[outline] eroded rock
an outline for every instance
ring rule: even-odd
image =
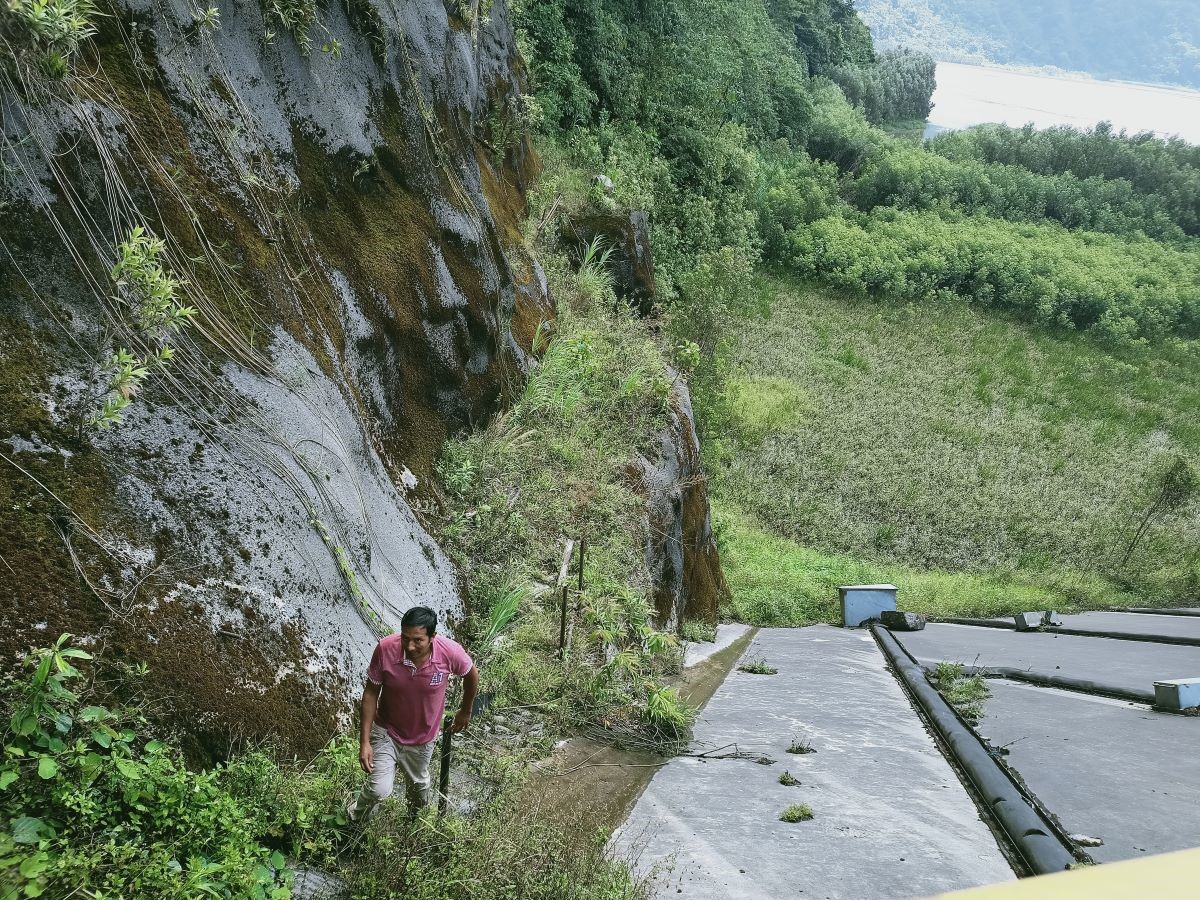
[[[652,458],[640,458],[635,466],[640,489],[647,498],[648,516],[646,562],[655,584],[654,593],[655,607],[660,623],[669,630],[675,629],[683,616],[711,622],[716,620],[718,604],[728,591],[720,565],[719,556],[712,530],[707,494],[707,480],[702,470],[690,394],[686,384],[678,374],[672,373],[675,379],[671,391],[671,424],[659,434],[658,453]]]

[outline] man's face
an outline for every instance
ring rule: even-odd
[[[401,633],[405,652],[409,658],[422,659],[431,651],[431,639],[424,626],[414,626],[416,627],[403,628]]]

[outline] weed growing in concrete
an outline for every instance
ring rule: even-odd
[[[778,669],[770,665],[766,662],[765,658],[760,657],[751,660],[739,666],[737,670],[748,674],[763,675],[774,675],[778,674]]]
[[[682,623],[680,634],[683,640],[696,643],[704,642],[709,643],[715,642],[717,630],[716,625],[697,620],[689,620]]]
[[[964,676],[962,663],[939,662],[934,672],[929,674],[929,681],[969,725],[976,726],[983,716],[984,704],[991,694],[984,678],[979,675]]]
[[[811,739],[803,736],[794,736],[787,749],[788,753],[800,755],[814,753],[815,749],[811,745]]]
[[[814,814],[811,808],[806,804],[794,804],[785,809],[780,816],[780,821],[791,823],[796,823],[810,820],[814,818]]]
[[[797,786],[802,783],[788,771],[785,770],[778,778],[779,783],[784,786]]]

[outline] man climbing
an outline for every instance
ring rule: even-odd
[[[437,614],[427,607],[413,607],[403,615],[400,633],[383,638],[375,649],[369,665],[361,703],[360,764],[369,777],[360,794],[347,808],[352,821],[366,816],[381,801],[392,794],[398,769],[404,776],[409,807],[414,812],[430,803],[430,764],[445,708],[447,686],[451,675],[465,678],[464,698],[449,730],[455,734],[468,727],[479,682],[478,672],[464,648],[451,639],[436,634]]]

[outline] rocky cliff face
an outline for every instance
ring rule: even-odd
[[[658,453],[637,461],[637,473],[641,488],[647,499],[648,521],[646,560],[655,586],[654,599],[656,612],[664,626],[673,629],[685,618],[716,622],[719,604],[728,592],[712,528],[707,493],[707,481],[702,469],[690,395],[685,383],[677,379],[672,390],[670,424],[658,437]]]
[[[420,601],[453,616],[460,612],[458,577],[422,524],[420,510],[434,499],[433,463],[447,434],[487,422],[533,364],[526,351],[540,322],[553,314],[540,268],[519,239],[525,188],[539,165],[521,131],[522,73],[504,3],[356,0],[311,8],[299,0],[217,3],[218,21],[181,1],[121,0],[60,82],[11,65],[0,83],[0,246],[0,652],[8,659],[65,631],[84,636],[111,665],[147,661],[147,692],[194,737],[197,753],[219,754],[231,738],[270,735],[301,751],[324,743],[345,711],[377,633],[396,627],[403,610]],[[176,356],[146,377],[119,425],[104,430],[88,423],[112,380],[111,356],[122,348],[145,360],[159,345],[138,323],[136,305],[110,272],[135,226],[165,242],[152,260],[196,314],[170,341]]]

